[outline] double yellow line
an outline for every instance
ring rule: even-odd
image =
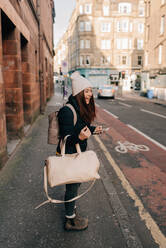
[[[157,244],[158,244],[160,248],[166,248],[166,238],[160,230],[158,226],[151,216],[144,207],[143,204],[140,199],[136,194],[132,187],[122,172],[119,167],[114,160],[101,140],[98,136],[94,136],[100,147],[104,153],[109,163],[113,168],[118,177],[121,181],[122,185],[129,195],[134,201],[135,202],[135,206],[138,207],[139,213],[140,216],[142,220],[144,220],[147,227],[150,231],[152,236]]]

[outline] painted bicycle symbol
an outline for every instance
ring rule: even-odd
[[[118,144],[115,148],[116,151],[120,153],[126,153],[129,151],[127,150],[134,151],[148,151],[150,150],[149,147],[148,147],[144,145],[137,145],[133,143],[131,143],[127,141],[126,141],[123,143],[119,141],[117,142]]]

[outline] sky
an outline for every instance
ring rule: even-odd
[[[55,6],[55,10],[56,14],[54,28],[54,41],[55,47],[62,36],[63,34],[66,30],[67,29],[69,20],[71,16],[73,10],[75,6],[76,0],[54,0]]]

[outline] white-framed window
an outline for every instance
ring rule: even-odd
[[[108,64],[110,64],[111,58],[110,56],[102,56],[101,59],[101,65]]]
[[[89,22],[85,22],[85,31],[91,31],[91,22],[87,21]]]
[[[79,29],[81,32],[84,31],[84,22],[80,22]]]
[[[90,40],[85,40],[85,48],[88,49],[90,48]]]
[[[87,55],[85,60],[85,64],[88,65],[90,65],[90,57],[91,56]]]
[[[139,33],[143,33],[144,31],[144,23],[138,23],[138,31]]]
[[[129,42],[128,38],[124,38],[122,39],[118,39],[116,40],[117,48],[118,49],[128,49],[129,47]]]
[[[137,48],[138,50],[142,50],[143,48],[143,39],[137,39]]]
[[[109,23],[101,23],[101,32],[110,32],[111,30],[111,24]]]
[[[131,3],[123,2],[124,3],[119,3],[118,8],[119,13],[127,14],[131,13],[131,9],[132,7]]]
[[[83,5],[80,5],[79,8],[79,13],[82,14],[83,14]]]
[[[132,39],[129,39],[129,49],[132,49]]]
[[[160,29],[160,35],[164,34],[165,22],[165,16],[164,14],[161,18]]]
[[[109,16],[109,6],[108,5],[104,5],[103,8],[103,15],[105,16]]]
[[[127,57],[128,56],[124,55],[122,57],[122,65],[126,65],[127,63]]]
[[[85,14],[91,14],[92,12],[92,4],[85,4]]]
[[[139,7],[138,14],[140,16],[144,16],[145,14],[145,8],[143,7]]]
[[[161,64],[162,64],[162,54],[163,46],[161,45],[159,46],[158,55],[158,63]]]
[[[80,58],[80,66],[84,65],[84,56],[81,55]]]
[[[128,32],[129,26],[129,21],[127,20],[122,20],[122,32]]]
[[[131,22],[129,26],[129,29],[131,33],[133,30],[133,23]]]
[[[121,56],[119,55],[117,55],[116,60],[116,64],[119,65],[121,64]]]
[[[111,44],[110,40],[102,40],[101,43],[101,49],[110,49],[111,48]]]
[[[80,40],[80,49],[83,49],[84,47],[84,40]]]
[[[120,20],[122,21],[118,21],[117,24],[117,32],[128,32],[129,28],[129,21],[127,20]]]
[[[137,63],[138,65],[142,65],[142,56],[139,55],[137,59]]]
[[[117,39],[116,42],[117,49],[121,49],[121,39]]]

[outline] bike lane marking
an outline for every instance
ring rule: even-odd
[[[110,153],[99,137],[95,136],[95,138],[105,155],[107,159],[110,164],[110,166],[112,166],[118,177],[121,180],[122,184],[122,185],[129,195],[134,201],[135,203],[135,207],[138,207],[139,213],[140,216],[143,221],[145,221],[147,227],[150,231],[156,243],[160,245],[161,248],[165,248],[166,241],[166,237],[163,235],[158,226],[149,213],[144,207],[143,204],[140,199],[137,195],[127,179],[121,170],[112,157]]]

